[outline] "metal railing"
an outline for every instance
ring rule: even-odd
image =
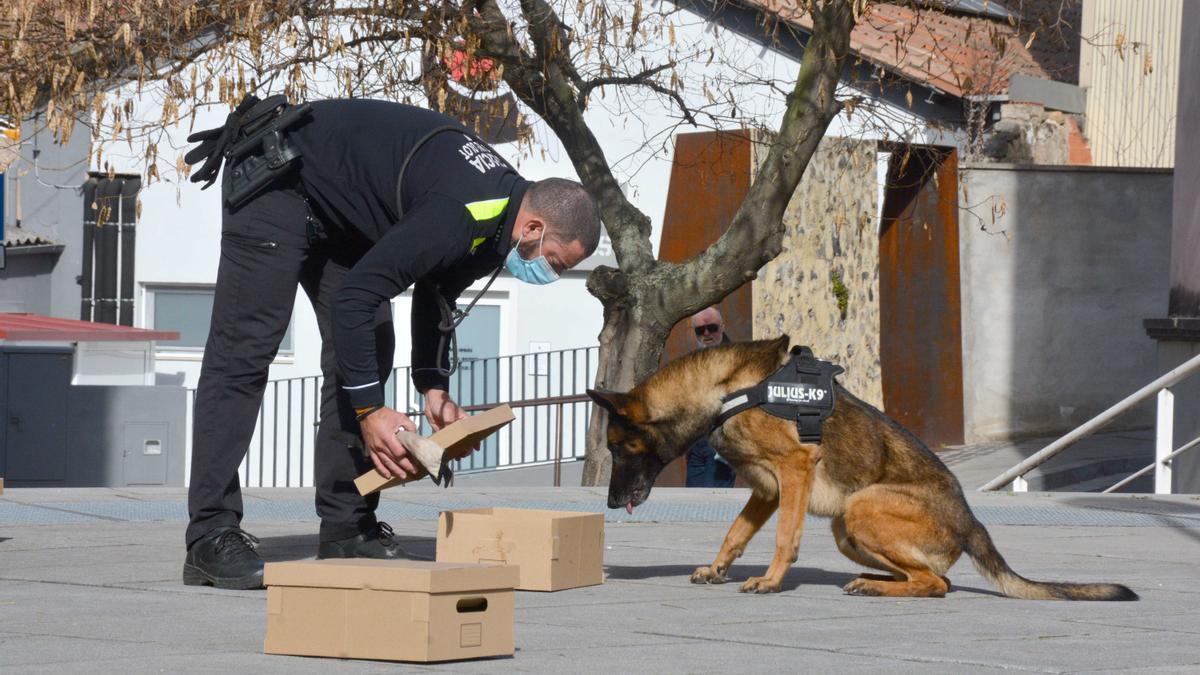
[[[1196,356],[1150,383],[1085,423],[980,487],[979,491],[999,490],[1011,483],[1013,492],[1028,492],[1028,483],[1024,476],[1078,441],[1105,426],[1121,415],[1154,396],[1158,397],[1155,432],[1155,461],[1103,491],[1109,493],[1154,470],[1154,493],[1159,494],[1172,494],[1171,462],[1178,456],[1200,445],[1200,436],[1178,448],[1174,449],[1174,395],[1170,388],[1200,370],[1200,356]]]
[[[475,359],[465,358],[450,382],[450,394],[468,413],[484,410],[506,402],[513,407],[516,420],[499,433],[483,441],[479,451],[455,462],[454,472],[464,474],[481,471],[554,464],[557,486],[562,462],[583,458],[592,404],[584,393],[593,382],[599,347],[582,348]],[[248,451],[239,471],[241,483],[247,487],[307,487],[313,485],[313,458],[320,403],[321,375],[269,381]],[[384,390],[387,406],[408,413],[423,435],[433,431],[423,416],[424,398],[412,384],[410,367],[395,368]],[[196,391],[188,390],[187,448],[190,471],[192,413]]]
[[[561,467],[563,459],[568,459],[564,455],[564,407],[579,404],[585,404],[585,413],[590,414],[590,398],[585,394],[574,395],[553,397],[523,401],[511,401],[507,403],[514,411],[514,415],[526,407],[532,407],[553,406],[555,411],[555,436],[552,460],[554,469],[553,474],[553,487],[561,487]],[[477,412],[489,409],[491,405],[464,406],[466,412]],[[455,474],[461,473],[463,460],[455,460]],[[575,448],[569,459],[575,459],[583,455],[579,448]]]

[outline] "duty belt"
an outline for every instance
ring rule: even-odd
[[[714,430],[735,415],[758,406],[770,415],[795,421],[801,442],[818,444],[822,438],[822,423],[833,413],[835,401],[835,377],[845,371],[841,366],[815,358],[811,349],[805,346],[792,347],[789,361],[757,385],[732,392],[722,399],[722,409],[714,425]]]
[[[312,110],[309,104],[289,105],[284,95],[275,95],[263,100],[248,94],[220,127],[194,133],[187,138],[188,142],[200,142],[199,146],[188,152],[184,159],[188,164],[205,163],[189,178],[193,182],[205,181],[204,189],[214,184],[224,163],[229,164],[222,181],[223,198],[230,207],[236,208],[258,194],[278,178],[288,172],[300,157],[300,153],[287,143],[286,131],[303,121]]]

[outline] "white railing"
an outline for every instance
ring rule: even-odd
[[[1085,423],[980,487],[979,491],[999,490],[1011,483],[1013,492],[1026,492],[1029,486],[1024,476],[1075,443],[1105,426],[1121,415],[1153,396],[1157,397],[1155,461],[1105,490],[1111,492],[1154,470],[1154,490],[1156,494],[1170,494],[1172,490],[1171,464],[1174,458],[1200,444],[1199,437],[1174,450],[1174,395],[1170,388],[1200,370],[1200,354],[1155,380]]]
[[[555,464],[584,458],[592,403],[583,393],[593,384],[599,347],[592,347],[464,360],[450,382],[450,391],[467,411],[476,411],[506,402],[513,406],[516,419],[502,431],[483,443],[480,450],[455,463],[455,473]],[[270,381],[266,386],[254,433],[238,473],[243,487],[311,487],[314,482],[314,454],[322,379],[319,375]],[[384,390],[387,405],[409,413],[424,435],[432,431],[420,413],[424,408],[423,398],[412,384],[408,366],[395,369]],[[195,390],[188,390],[186,453],[185,465],[190,468],[193,413]]]

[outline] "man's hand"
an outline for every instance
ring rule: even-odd
[[[403,479],[417,475],[417,471],[404,446],[395,436],[396,431],[401,428],[413,432],[417,431],[415,424],[405,415],[387,407],[383,407],[361,420],[360,425],[365,446],[377,470],[386,477]]]
[[[435,389],[430,389],[425,392],[426,400],[425,416],[435,431],[467,417],[469,415],[457,405],[445,390]]]
[[[425,417],[436,431],[469,416],[464,410],[456,404],[445,390],[431,389],[425,392],[426,400]],[[480,446],[477,444],[472,447],[472,451],[478,451]]]

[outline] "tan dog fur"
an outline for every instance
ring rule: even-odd
[[[977,568],[1007,596],[1032,599],[1131,600],[1138,596],[1122,585],[1036,582],[1017,575],[997,552],[988,533],[971,512],[956,478],[925,445],[887,416],[837,386],[835,410],[825,422],[821,444],[801,443],[794,423],[755,408],[734,416],[710,434],[712,443],[752,488],[751,497],[729,530],[713,563],[696,569],[691,578],[693,583],[721,583],[752,537],[775,512],[779,513],[774,557],[764,576],[746,579],[742,592],[779,592],[786,571],[797,558],[806,512],[830,518],[838,550],[856,563],[886,574],[862,574],[843,588],[849,594],[887,596],[944,596],[950,588],[946,573],[964,552],[971,556]],[[788,337],[775,340],[734,344],[698,351],[672,362],[627,393],[588,391],[594,400],[609,411],[608,442],[614,461],[609,493],[609,508],[638,505],[648,497],[655,478],[667,463],[683,454],[694,440],[712,429],[725,394],[758,384],[788,360]]]

